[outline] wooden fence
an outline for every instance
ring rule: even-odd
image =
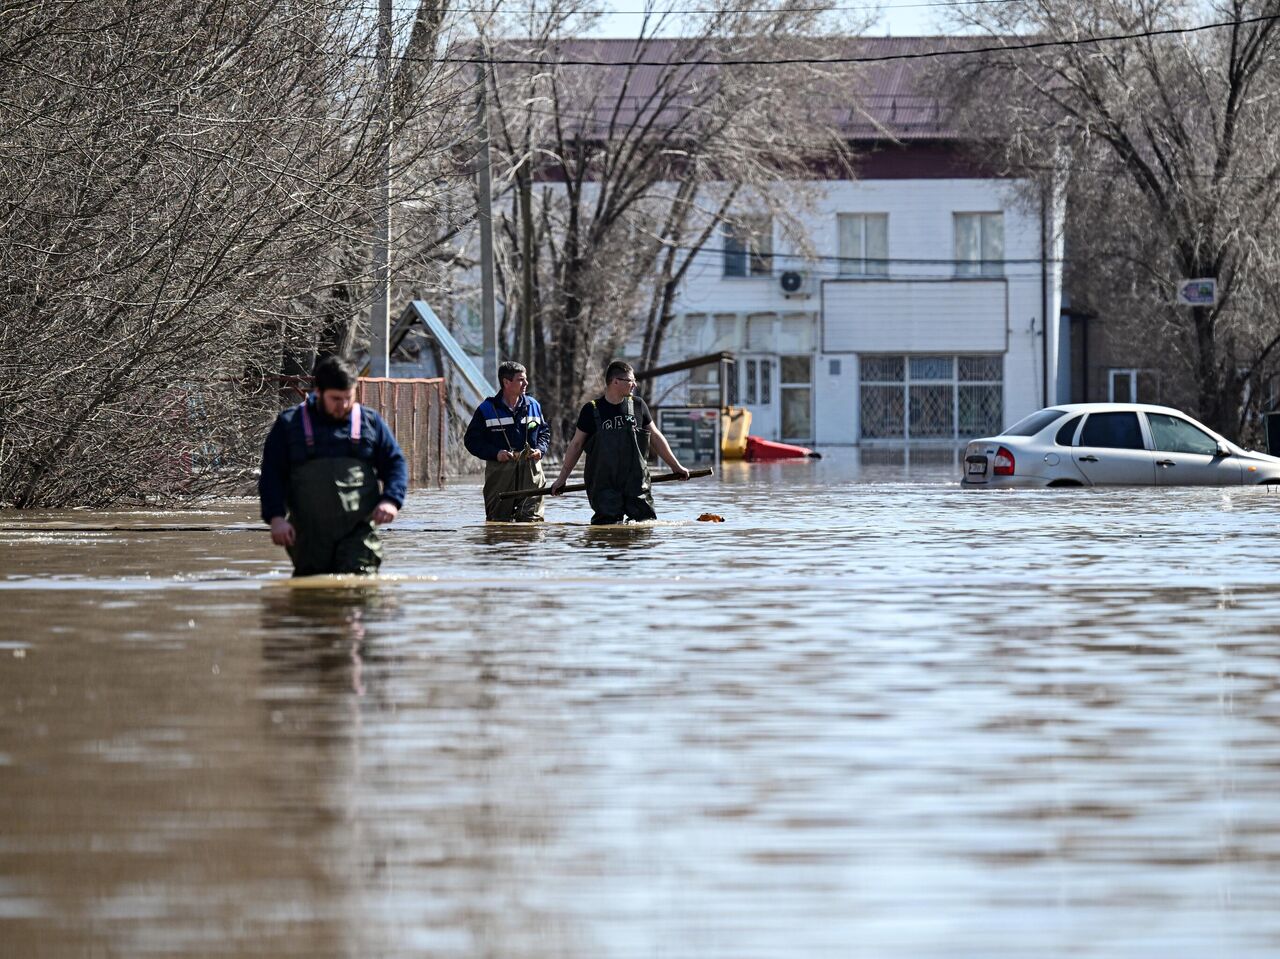
[[[363,377],[358,381],[357,401],[376,410],[393,430],[408,462],[410,487],[419,487],[434,484],[443,488],[445,484],[447,429],[447,414],[445,382],[443,378],[385,378]]]
[[[361,377],[357,384],[356,401],[377,411],[392,429],[408,462],[410,487],[445,486],[448,432],[445,379],[441,378],[385,378]],[[271,383],[283,394],[278,402],[288,403],[291,396],[305,397],[311,388],[311,378],[304,376],[275,376],[259,381],[259,390]]]

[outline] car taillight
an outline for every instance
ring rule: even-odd
[[[1015,469],[1015,459],[1012,453],[1006,448],[1002,446],[998,448],[993,464],[993,474],[998,476],[1003,475],[1014,475]]]

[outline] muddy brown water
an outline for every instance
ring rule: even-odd
[[[484,526],[477,485],[415,494],[388,538],[388,582],[367,589],[295,589],[247,500],[182,513],[0,513],[0,954],[7,956],[500,957],[504,959],[932,957],[1276,957],[1280,943],[1280,498],[1260,489],[962,492],[945,465],[862,465],[851,451],[820,462],[727,468],[721,478],[661,488],[658,526],[590,530],[582,498],[552,502],[545,527]],[[694,522],[703,511],[725,516],[723,525]]]

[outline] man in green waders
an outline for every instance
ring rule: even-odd
[[[656,518],[650,487],[648,455],[651,448],[677,474],[688,480],[690,472],[680,464],[642,399],[631,395],[637,381],[631,365],[616,359],[607,369],[605,394],[582,408],[559,475],[551,487],[551,495],[559,495],[584,449],[587,454],[585,481],[593,514],[592,525],[617,524],[627,519],[651,520]]]
[[[485,461],[484,501],[487,521],[512,522],[541,521],[545,515],[542,497],[531,497],[517,500],[500,498],[500,494],[519,489],[542,488],[545,482],[541,461],[548,449],[550,433],[537,400],[527,395],[528,378],[525,366],[508,360],[498,367],[500,390],[495,396],[485,399],[476,410],[464,436],[464,445],[471,454]]]
[[[314,391],[302,404],[279,414],[265,442],[259,485],[262,519],[270,525],[272,542],[287,549],[294,564],[294,575],[376,573],[383,551],[376,526],[394,521],[403,503],[408,483],[407,463],[391,430],[376,412],[354,401],[358,375],[351,363],[331,355],[320,360],[313,369]]]

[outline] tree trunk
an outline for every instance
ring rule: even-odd
[[[1204,307],[1192,307],[1192,321],[1197,337],[1197,367],[1199,417],[1205,424],[1215,431],[1229,437],[1235,432],[1231,417],[1225,415],[1227,397],[1224,396],[1224,386],[1218,360],[1215,328],[1211,309]]]

